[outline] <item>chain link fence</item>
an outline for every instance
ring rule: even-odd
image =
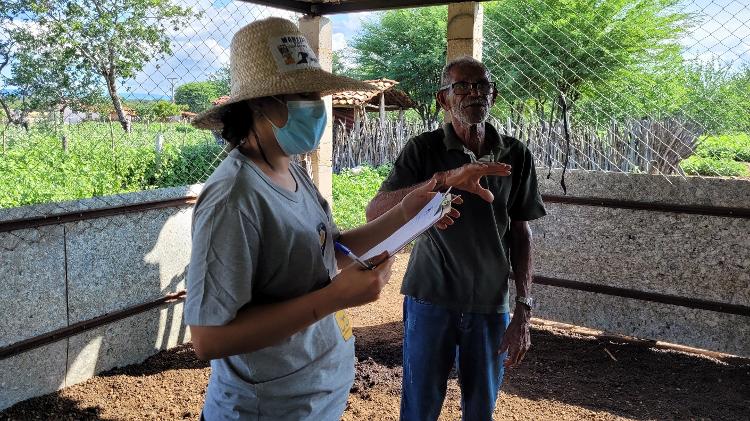
[[[750,4],[741,1],[721,0],[690,1],[686,0],[600,1],[529,0],[483,2],[483,59],[498,85],[498,101],[492,112],[492,120],[498,129],[523,141],[535,155],[538,166],[667,175],[714,176],[750,176],[750,32]],[[388,34],[393,44],[430,51],[445,51],[445,39],[420,38],[414,41],[400,32],[446,26],[447,8],[433,12],[395,13],[383,15],[374,25],[365,25],[364,33],[348,53],[355,74],[368,78],[387,77],[401,81],[400,87],[417,99],[426,83],[432,85],[430,93],[438,89],[439,69],[417,53],[401,59],[399,50],[367,42],[368,36]],[[382,73],[358,72],[358,60]],[[338,156],[358,156],[356,146]],[[384,145],[370,145],[369,149],[382,150]],[[429,93],[420,100],[429,106]],[[410,59],[426,65],[414,66]]]
[[[3,1],[3,32],[0,47],[3,84],[0,88],[2,154],[0,158],[0,208],[5,208],[94,197],[103,206],[114,205],[119,199],[110,197],[121,193],[192,184],[204,181],[225,154],[225,144],[210,132],[193,128],[190,123],[195,114],[209,108],[214,100],[229,93],[228,50],[233,33],[244,24],[272,15],[282,16],[296,20],[298,16],[284,11],[242,2],[125,1],[107,2],[94,0],[77,2]],[[63,31],[68,31],[69,37],[59,37]]]
[[[195,114],[209,108],[216,99],[229,93],[229,44],[236,29],[252,21],[275,15],[296,21],[300,15],[277,9],[235,1],[205,1],[193,2],[166,0],[146,2],[140,0],[56,2],[0,0],[0,143],[0,254],[22,250],[34,244],[50,244],[61,240],[67,227],[79,231],[126,229],[140,218],[150,218],[149,211],[130,211],[134,199],[124,193],[148,191],[137,200],[153,203],[197,194],[196,184],[205,181],[227,152],[225,143],[211,132],[195,129],[190,123]],[[98,215],[109,208],[130,217],[77,218],[69,224],[48,226],[48,221],[64,221],[67,215]],[[175,205],[176,214],[189,210],[188,206]]]
[[[2,0],[0,44],[0,141],[0,210],[4,220],[56,215],[81,210],[77,199],[89,199],[86,206],[97,208],[120,206],[123,193],[203,183],[227,151],[217,135],[191,127],[191,119],[229,91],[228,50],[232,34],[245,23],[272,15],[298,20],[299,15],[249,3],[229,0],[188,2],[182,0],[45,2],[26,0]],[[498,83],[499,97],[491,117],[500,130],[527,143],[541,167],[662,174],[749,175],[750,141],[750,4],[744,1],[608,0],[599,2],[546,0],[484,2],[483,58]],[[407,114],[406,119],[360,125],[357,133],[338,123],[334,128],[334,169],[364,164],[378,165],[392,161],[408,138],[438,123]],[[370,16],[374,26],[391,11]],[[23,207],[38,203],[51,203],[43,210]],[[402,78],[400,88],[411,93],[410,81]],[[385,71],[369,77],[400,78]],[[445,43],[445,32],[428,37],[440,42]],[[13,248],[17,239],[9,239],[3,249]],[[446,27],[447,13],[442,12],[442,28]]]
[[[750,101],[745,93],[750,86],[750,6],[745,2],[721,0],[695,1],[650,0],[635,2],[565,2],[545,0],[532,0],[525,2],[494,2],[486,7],[484,57],[498,82],[501,102],[495,114],[507,120],[507,131],[527,143],[541,164],[545,166],[659,174],[747,175],[750,122]],[[729,136],[722,148],[715,144],[718,136]]]

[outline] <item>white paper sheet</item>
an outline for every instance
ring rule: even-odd
[[[414,239],[433,225],[451,209],[450,202],[451,194],[447,192],[444,194],[436,194],[431,201],[427,203],[417,215],[397,230],[389,237],[362,255],[360,259],[364,261],[376,256],[387,250],[390,256],[394,255]]]

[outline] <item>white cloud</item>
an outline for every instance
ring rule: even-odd
[[[345,17],[341,22],[342,26],[348,31],[354,33],[358,32],[361,28],[363,22],[371,21],[378,16],[378,12],[362,12],[358,13],[352,13],[344,15]]]
[[[188,82],[206,80],[212,74],[229,63],[229,48],[233,34],[243,26],[256,20],[272,16],[284,17],[296,22],[300,15],[290,12],[244,2],[233,1],[224,4],[211,0],[202,0],[190,3],[185,0],[174,1],[182,7],[191,7],[193,11],[203,11],[202,16],[195,18],[183,27],[169,32],[172,50],[171,55],[153,60],[146,65],[143,70],[132,79],[125,81],[123,92],[145,93],[157,96],[170,96],[172,83],[178,86]],[[177,78],[174,82],[167,78]]]
[[[685,58],[706,63],[717,63],[737,69],[750,64],[750,6],[730,0],[713,0],[709,3],[694,3],[688,4],[684,11],[696,14],[699,23],[680,42],[684,49]]]
[[[344,49],[347,48],[347,41],[345,35],[342,33],[334,33],[332,36],[332,47],[333,51],[339,51]]]

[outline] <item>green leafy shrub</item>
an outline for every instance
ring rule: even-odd
[[[336,223],[341,230],[353,228],[366,223],[365,210],[368,203],[375,195],[385,177],[383,173],[387,173],[391,168],[383,169],[385,165],[376,169],[369,167],[360,167],[356,169],[347,169],[333,175],[333,216]]]
[[[696,154],[701,157],[719,159],[728,159],[737,161],[750,162],[750,134],[742,133],[737,134],[732,134],[717,136],[710,136],[701,141],[696,148]]]
[[[177,132],[184,133],[192,133],[199,129],[197,129],[191,125],[182,125],[180,126],[176,126],[175,129]]]
[[[713,176],[750,176],[747,165],[744,163],[725,158],[720,159],[694,155],[684,160],[679,164],[685,173],[690,175]]]
[[[115,127],[111,132],[108,123],[88,122],[64,127],[58,131],[51,127],[35,126],[27,133],[20,129],[9,129],[9,147],[0,157],[0,209],[41,203],[80,199],[164,187],[187,185],[204,181],[223,157],[222,147],[216,144],[208,131],[179,131],[180,124],[134,124],[131,135],[125,135]],[[157,154],[155,145],[159,132],[162,137],[162,150]],[[62,137],[66,138],[67,150],[63,149]]]
[[[377,173],[384,179],[388,176],[391,171],[393,167],[393,164],[388,163],[380,166],[376,168]]]

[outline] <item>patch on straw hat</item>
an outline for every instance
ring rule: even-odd
[[[319,61],[303,36],[291,35],[275,37],[269,37],[269,45],[277,65],[280,72],[285,72],[308,68],[320,68]]]
[[[346,77],[332,74],[322,69],[318,58],[303,35],[294,23],[285,19],[275,17],[256,21],[242,28],[233,36],[230,52],[230,68],[231,94],[227,100],[200,114],[193,121],[193,125],[200,128],[219,130],[223,127],[222,116],[231,104],[250,99],[276,95],[316,92],[324,96],[337,92],[377,90],[375,86]]]

